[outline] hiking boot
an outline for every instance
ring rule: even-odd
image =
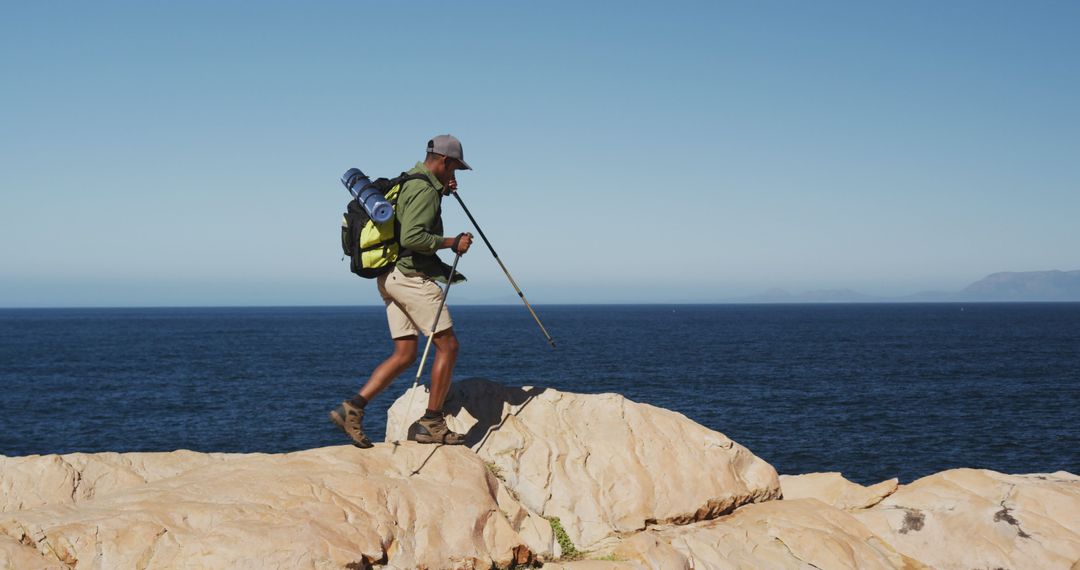
[[[355,446],[361,448],[369,448],[373,447],[373,443],[364,433],[362,427],[362,421],[364,414],[364,409],[356,406],[348,401],[343,401],[339,406],[330,412],[330,420],[350,438]]]
[[[410,438],[419,443],[437,443],[449,445],[462,445],[465,441],[465,436],[461,434],[453,432],[447,426],[444,415],[441,415],[433,419],[422,417],[413,424],[409,431]]]

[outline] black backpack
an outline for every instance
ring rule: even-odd
[[[350,268],[353,273],[364,278],[374,278],[391,270],[398,259],[401,251],[399,240],[400,226],[395,216],[380,224],[376,224],[356,198],[349,201],[341,226],[341,235],[343,254],[351,259]],[[373,181],[372,185],[385,196],[388,202],[396,209],[397,199],[404,183],[410,180],[429,180],[425,174],[402,174],[392,179],[380,178]]]

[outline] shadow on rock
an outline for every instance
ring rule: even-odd
[[[500,429],[511,415],[518,415],[535,398],[546,391],[546,387],[516,387],[506,386],[484,378],[471,378],[453,384],[443,409],[453,415],[457,415],[463,409],[478,422],[465,434],[465,445],[479,451],[489,434]]]

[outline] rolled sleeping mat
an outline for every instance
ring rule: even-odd
[[[341,178],[342,183],[350,193],[360,204],[375,223],[382,224],[393,217],[393,207],[386,199],[384,195],[375,188],[370,179],[360,169],[350,168]]]
[[[371,183],[370,179],[357,168],[351,168],[341,177],[341,181],[347,190],[355,199],[359,199],[359,193],[365,186]]]
[[[390,220],[393,216],[393,206],[386,200],[385,196],[372,186],[370,186],[361,191],[359,201],[375,223],[380,224]]]

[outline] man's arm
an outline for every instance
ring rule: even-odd
[[[471,234],[449,237],[443,237],[431,231],[437,221],[439,202],[438,192],[429,187],[403,195],[401,202],[407,207],[399,208],[398,219],[401,230],[400,240],[402,247],[421,254],[428,255],[434,254],[437,250],[449,248],[464,254],[471,246],[472,238]]]
[[[410,188],[408,192],[403,188],[398,214],[401,231],[400,242],[403,247],[420,254],[429,255],[433,254],[438,250],[449,246],[448,241],[452,244],[454,238],[447,238],[431,232],[437,221],[439,201],[438,193],[433,188],[425,187],[418,190]]]

